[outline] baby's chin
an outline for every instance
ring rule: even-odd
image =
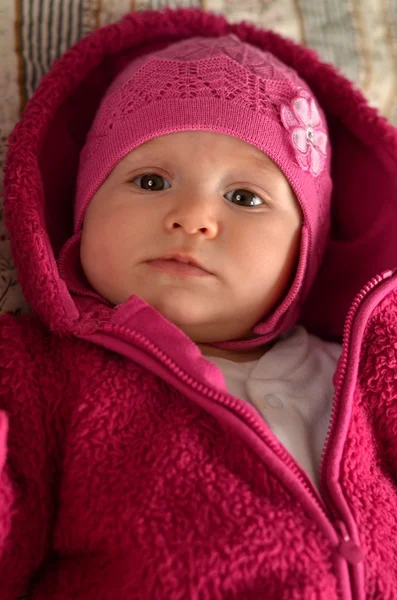
[[[241,307],[233,306],[232,297],[225,298],[221,289],[213,290],[207,288],[201,289],[175,285],[170,285],[161,289],[149,289],[145,286],[139,291],[139,285],[133,289],[114,290],[105,297],[114,304],[119,306],[125,304],[134,297],[138,297],[151,306],[166,319],[180,329],[193,341],[198,344],[208,344],[232,340],[249,339],[254,336],[253,329],[256,321],[249,317],[247,309],[241,314]]]
[[[200,330],[209,328],[216,322],[216,316],[209,308],[208,303],[206,307],[196,299],[188,298],[186,300],[179,298],[173,302],[171,297],[166,298],[162,298],[152,302],[148,301],[153,307],[167,319],[182,330],[190,337],[194,336],[195,338],[200,335]]]
[[[162,315],[185,333],[191,340],[197,344],[208,344],[236,339],[248,339],[253,336],[252,328],[248,327],[242,330],[238,319],[232,319],[230,318],[225,321],[225,313],[222,314],[213,310],[209,310],[209,307],[194,307],[192,303],[185,307],[180,305],[176,306],[170,306],[163,302],[161,306],[154,306]]]

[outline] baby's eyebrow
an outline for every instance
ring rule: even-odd
[[[250,157],[246,162],[246,166],[249,168],[255,167],[258,171],[263,171],[263,170],[274,173],[277,173],[279,169],[271,160],[266,157],[264,158]]]
[[[248,177],[251,173],[256,175],[277,174],[279,171],[278,167],[267,157],[248,156],[240,158],[236,158],[230,166],[237,171],[243,171]],[[125,163],[125,170],[127,173],[136,168],[142,167],[146,164],[151,163],[151,166],[154,166],[156,162],[167,163],[165,166],[172,167],[169,163],[169,159],[160,153],[149,149],[141,151],[138,156],[129,156]]]

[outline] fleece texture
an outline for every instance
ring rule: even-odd
[[[273,600],[397,600],[397,402],[397,298],[396,261],[397,133],[332,66],[321,63],[312,51],[248,24],[230,24],[222,17],[191,9],[131,13],[118,23],[101,28],[70,49],[45,76],[10,138],[5,180],[6,218],[19,277],[33,315],[18,318],[3,316],[0,321],[0,600],[14,600],[30,584],[32,600],[268,599]],[[197,346],[170,322],[135,295],[116,308],[90,294],[76,295],[63,278],[59,252],[73,233],[73,209],[79,153],[105,90],[129,60],[194,35],[216,36],[232,34],[276,55],[305,78],[326,114],[333,153],[332,234],[313,289],[302,306],[300,321],[311,333],[344,343],[335,378],[335,400],[320,472],[320,493],[252,407],[227,392],[221,371],[202,356]]]

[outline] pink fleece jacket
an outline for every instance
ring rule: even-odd
[[[0,318],[0,599],[13,600],[30,584],[33,600],[267,599],[272,600],[397,600],[397,277],[395,273],[397,251],[397,133],[333,67],[321,63],[312,51],[248,24],[230,24],[223,18],[191,8],[129,14],[120,22],[98,30],[67,52],[44,78],[10,138],[6,170],[6,217],[21,284],[35,315],[19,318],[4,316]],[[312,291],[302,308],[300,321],[312,333],[344,342],[335,377],[335,398],[321,469],[321,495],[253,408],[227,392],[220,370],[202,356],[197,346],[153,308],[135,296],[117,308],[72,293],[61,277],[56,258],[73,229],[73,201],[79,152],[104,89],[129,58],[193,35],[221,36],[231,32],[275,54],[305,77],[327,115],[333,149],[333,236]]]

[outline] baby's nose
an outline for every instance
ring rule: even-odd
[[[180,204],[172,208],[166,217],[165,222],[166,229],[171,230],[182,228],[187,234],[192,235],[199,233],[211,238],[216,236],[219,228],[218,219],[215,208],[207,201],[200,202],[197,198]]]

